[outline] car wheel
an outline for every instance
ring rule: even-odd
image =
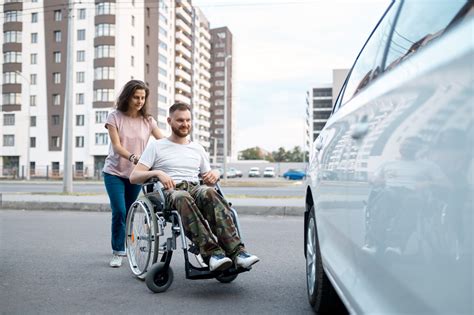
[[[342,314],[347,312],[344,306],[326,275],[323,267],[317,232],[316,220],[314,206],[312,206],[309,213],[306,229],[306,269],[307,291],[309,302],[317,314]]]

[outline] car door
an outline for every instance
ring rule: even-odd
[[[458,245],[469,235],[467,227],[460,232],[453,232],[463,216],[457,215],[448,223],[450,199],[436,197],[436,191],[446,195],[446,188],[433,188],[436,183],[448,182],[449,162],[439,163],[439,147],[458,142],[468,144],[470,140],[467,136],[472,130],[473,79],[472,74],[473,43],[467,39],[472,22],[472,10],[469,24],[458,30],[454,24],[470,1],[435,1],[428,4],[413,0],[405,0],[399,12],[385,17],[394,28],[388,27],[389,32],[383,34],[385,49],[381,55],[371,53],[371,41],[378,36],[376,30],[357,60],[344,87],[344,93],[332,118],[333,122],[324,132],[336,134],[324,150],[329,150],[322,167],[327,170],[335,169],[339,172],[338,190],[345,193],[341,199],[341,214],[329,226],[339,226],[345,230],[334,232],[332,239],[338,242],[325,245],[339,247],[339,258],[325,255],[332,250],[327,248],[323,253],[333,266],[344,266],[337,276],[355,301],[355,309],[361,312],[410,313],[442,313],[471,311],[472,283],[463,279],[461,275],[472,274],[467,265],[456,262],[462,251],[453,248],[460,247],[468,251],[469,245]],[[431,260],[441,258],[449,268],[434,267]],[[468,165],[472,158],[467,158],[472,152],[460,155],[459,162]],[[466,193],[460,197],[462,205],[467,203]],[[364,66],[375,61],[375,67]],[[445,47],[451,47],[451,52],[446,52]],[[449,270],[449,275],[439,276]]]
[[[398,3],[392,3],[364,46],[355,63],[343,87],[343,91],[336,102],[334,112],[313,145],[309,174],[309,180],[313,188],[313,197],[317,222],[318,235],[325,267],[335,281],[339,281],[337,285],[352,293],[358,278],[358,270],[354,269],[355,263],[351,226],[355,224],[363,225],[363,222],[354,222],[353,210],[356,204],[367,195],[367,185],[364,181],[356,180],[361,178],[362,173],[354,173],[355,154],[360,144],[360,139],[369,130],[366,126],[373,115],[373,102],[377,100],[374,94],[371,98],[359,98],[358,103],[350,104],[348,100],[352,99],[354,94],[360,93],[372,85],[381,73],[380,68],[392,25],[397,12]],[[361,196],[348,196],[349,190],[356,191],[362,191]]]

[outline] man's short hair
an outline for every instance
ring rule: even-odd
[[[187,105],[183,103],[174,103],[169,109],[169,115],[171,116],[175,111],[179,110],[183,111],[188,110],[191,112],[191,108]]]

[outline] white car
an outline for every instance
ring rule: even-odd
[[[250,168],[250,169],[248,173],[248,177],[260,177],[260,169],[257,167],[254,167]]]
[[[230,169],[235,175],[235,177],[240,178],[242,177],[242,171],[241,171],[238,169],[234,168],[230,168]]]
[[[263,176],[264,177],[275,177],[275,172],[274,167],[267,167],[264,169]]]
[[[474,58],[474,16],[473,1],[431,1],[405,0],[392,3],[359,54],[334,105],[331,116],[312,146],[306,182],[306,205],[304,228],[307,285],[309,301],[316,312],[340,313],[342,309],[359,314],[473,314],[473,218]],[[328,179],[323,174],[336,174]]]

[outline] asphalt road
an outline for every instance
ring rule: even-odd
[[[273,187],[224,187],[224,191],[226,195],[240,195],[262,197],[303,197],[304,195],[303,184],[296,184],[296,185]],[[44,181],[35,183],[21,182],[11,182],[13,181],[4,182],[0,181],[0,193],[26,192],[39,193],[59,193],[63,191],[63,186],[62,182],[53,181],[49,182]],[[82,182],[73,184],[73,191],[80,193],[106,193],[104,184],[99,182]],[[263,186],[266,179],[259,179],[262,183]]]
[[[233,283],[223,284],[213,280],[186,280],[181,250],[176,251],[171,263],[176,278],[167,292],[159,294],[152,294],[143,282],[134,278],[125,263],[119,270],[108,267],[110,256],[110,213],[34,211],[12,211],[0,210],[0,302],[2,314],[73,314],[77,313],[104,314],[115,313],[138,314],[312,314],[306,297],[305,264],[303,253],[303,219],[299,217],[266,217],[244,216],[240,218],[244,240],[249,251],[258,255],[262,260],[248,273],[241,274]]]

